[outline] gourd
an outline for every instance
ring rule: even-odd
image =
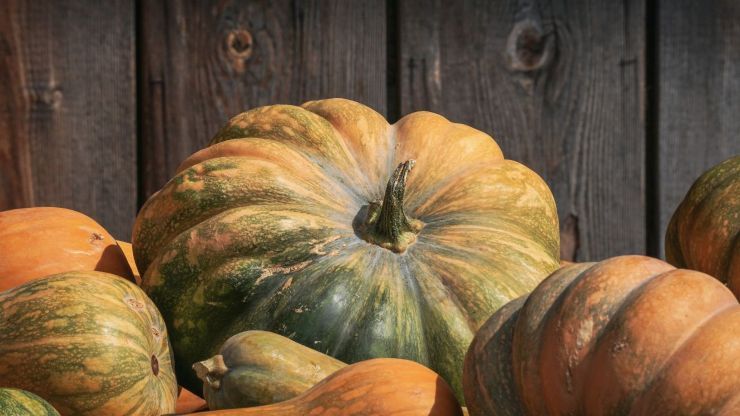
[[[209,409],[214,410],[272,404],[290,399],[304,392],[346,365],[338,360],[301,345],[285,337],[266,331],[246,331],[230,337],[220,349],[220,353],[209,359],[194,364],[193,368],[203,383],[203,392]]]
[[[71,271],[94,270],[111,273],[133,280],[133,276],[123,253],[113,237],[101,226],[91,218],[79,212],[63,208],[49,207],[37,207],[0,211],[0,291],[5,290],[48,275]]]
[[[408,360],[379,358],[364,361],[345,367],[334,373],[304,393],[287,401],[270,405],[247,408],[220,410],[199,413],[204,416],[303,416],[307,415],[344,416],[395,416],[408,415],[443,416],[462,416],[462,411],[451,389],[441,377],[429,369],[419,364]]]
[[[693,269],[712,275],[728,286],[740,298],[740,154],[727,160],[713,167],[701,175],[692,186],[672,216],[665,236],[665,252],[667,261],[677,267]]]
[[[8,388],[0,388],[0,414],[12,416],[59,416],[59,414],[51,405],[35,394],[23,390]]]
[[[63,273],[39,279],[0,293],[0,387],[11,387],[30,391],[45,399],[63,415],[157,415],[174,411],[177,389],[166,328],[157,309],[141,289],[129,281],[107,273],[86,271]]]
[[[564,267],[547,278],[526,298],[514,300],[491,316],[475,337],[465,358],[464,387],[470,415],[573,415],[738,414],[740,408],[740,305],[731,292],[714,278],[700,272],[675,268],[662,261],[642,256],[620,256],[597,263],[582,263]]]
[[[505,159],[495,140],[482,132],[426,111],[408,115],[392,126],[372,109],[346,99],[305,102],[301,107],[286,105],[261,107],[236,116],[213,138],[210,146],[192,155],[180,166],[174,178],[144,204],[135,222],[132,245],[144,288],[161,310],[172,336],[178,380],[191,391],[200,384],[189,366],[216,354],[220,345],[233,334],[254,329],[275,332],[347,363],[378,357],[407,358],[427,365],[445,378],[461,396],[462,360],[474,333],[490,314],[511,299],[528,292],[559,264],[559,233],[555,203],[549,188],[537,174],[517,162]]]

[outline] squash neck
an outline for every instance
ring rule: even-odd
[[[397,253],[403,253],[412,244],[416,241],[416,236],[424,225],[421,221],[407,217],[404,211],[403,206],[407,176],[415,164],[415,160],[408,160],[397,167],[388,182],[382,204],[375,202],[369,204],[363,226],[363,238],[369,242]]]

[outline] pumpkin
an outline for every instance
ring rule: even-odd
[[[690,189],[674,213],[668,226],[665,241],[665,252],[667,261],[677,267],[693,269],[710,274],[729,286],[736,296],[740,297],[740,154],[715,166],[700,176]]]
[[[0,388],[0,413],[4,415],[15,416],[59,416],[59,414],[51,405],[35,394],[23,390],[8,388]]]
[[[188,158],[169,182],[146,202],[136,219],[132,243],[137,264],[143,275],[142,286],[160,309],[171,332],[179,382],[192,390],[199,384],[189,366],[215,354],[227,337],[252,328],[275,332],[348,363],[376,357],[406,358],[425,364],[443,376],[461,396],[462,360],[474,333],[490,314],[509,300],[526,293],[559,265],[559,234],[555,203],[548,187],[536,173],[516,162],[504,159],[497,143],[484,133],[429,112],[412,113],[393,125],[368,107],[343,99],[329,99],[296,106],[278,105],[257,108],[234,117],[211,141],[211,145]]]
[[[300,395],[287,401],[265,406],[204,412],[200,415],[227,416],[302,416],[306,415],[379,416],[410,415],[447,416],[462,416],[462,410],[449,386],[441,377],[431,370],[415,362],[399,359],[380,358],[365,361],[350,365],[334,373]]]
[[[485,323],[472,342],[465,360],[464,385],[470,415],[607,415],[706,414],[735,415],[740,409],[740,307],[732,292],[715,279],[701,272],[675,268],[663,261],[642,256],[620,256],[597,263],[575,264],[562,268],[547,278],[526,298],[514,300],[498,311]]]
[[[275,403],[287,400],[299,395],[347,364],[304,346],[277,334],[265,331],[246,331],[230,337],[220,349],[220,353],[209,359],[194,364],[193,368],[203,383],[203,391],[209,409],[213,410],[255,406]]]
[[[68,209],[52,207],[39,207],[8,210],[0,212],[0,279],[0,292],[44,276],[70,271],[90,271],[94,270],[111,273],[133,280],[133,275],[123,254],[115,239],[99,224],[84,214]]]
[[[177,388],[165,324],[156,308],[141,289],[129,281],[107,273],[86,271],[63,273],[32,281],[0,294],[0,387],[20,388],[39,395],[50,403],[63,415],[157,415],[174,411]]]

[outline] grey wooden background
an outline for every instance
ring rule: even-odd
[[[562,255],[566,259],[593,260],[625,253],[662,254],[663,232],[673,210],[694,179],[708,167],[740,151],[740,1],[630,0],[475,1],[409,0],[264,0],[184,1],[5,0],[0,3],[0,209],[39,205],[67,206],[93,216],[119,238],[128,239],[137,208],[168,179],[181,160],[202,146],[231,115],[255,106],[340,96],[364,102],[394,121],[411,111],[427,109],[493,134],[509,158],[524,162],[546,179],[556,196],[561,217]]]

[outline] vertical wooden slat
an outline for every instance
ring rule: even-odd
[[[111,1],[101,5],[94,1],[11,1],[0,6],[0,154],[0,209],[48,205],[67,207],[81,211],[95,218],[118,238],[128,238],[136,209],[136,141],[134,35],[134,5],[132,0]]]
[[[658,35],[659,61],[659,170],[658,197],[660,235],[661,253],[663,253],[663,237],[671,215],[695,179],[708,168],[733,155],[740,154],[740,23],[740,2],[729,0],[703,2],[681,1],[659,1],[659,31]]]
[[[386,107],[386,47],[385,2],[380,0],[276,1],[238,0],[192,2],[143,0],[141,11],[141,97],[143,178],[142,200],[161,187],[172,175],[174,170],[184,158],[203,146],[230,117],[255,106],[279,103],[299,104],[306,100],[331,97],[343,97],[358,100],[384,114]]]
[[[644,116],[645,0],[605,1],[440,1],[402,0],[400,14],[401,114],[424,109],[438,112],[455,121],[466,123],[493,135],[509,158],[523,162],[543,176],[553,190],[561,219],[562,256],[567,259],[592,260],[625,253],[645,252],[645,127]]]

